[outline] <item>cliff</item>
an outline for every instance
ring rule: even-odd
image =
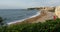
[[[60,18],[60,6],[57,6],[55,10],[55,13],[58,18]]]
[[[28,10],[34,10],[34,9],[38,10],[42,10],[46,11],[55,12],[55,7],[37,7],[33,8],[28,8]]]

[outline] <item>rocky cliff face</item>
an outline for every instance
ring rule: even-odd
[[[53,12],[55,11],[55,7],[36,7],[34,8],[28,8],[28,10],[35,10],[33,9],[41,10]]]
[[[42,10],[46,11],[55,12],[55,7],[40,7],[40,9],[37,8],[38,10]]]
[[[59,19],[60,17],[60,6],[57,6],[55,10],[56,17],[57,15]]]

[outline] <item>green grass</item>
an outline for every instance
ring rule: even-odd
[[[42,23],[41,22],[37,23],[28,23],[15,25],[8,26],[4,27],[0,27],[0,32],[60,32],[60,19],[55,19],[57,20],[47,20],[46,22]]]

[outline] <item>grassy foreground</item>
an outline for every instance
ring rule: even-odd
[[[38,22],[40,23],[31,23],[21,24],[8,26],[2,27],[0,27],[0,32],[60,32],[60,19],[55,19],[57,20],[47,20],[46,22],[42,23]]]

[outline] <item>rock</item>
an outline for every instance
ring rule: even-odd
[[[60,18],[60,6],[57,6],[55,10],[55,13],[58,18]]]

